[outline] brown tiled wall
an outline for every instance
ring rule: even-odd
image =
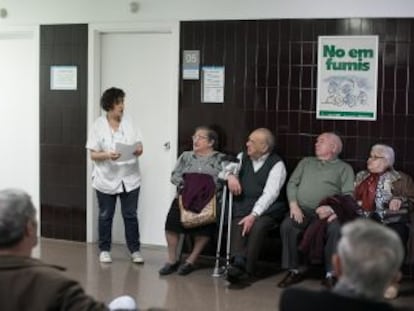
[[[194,127],[201,124],[214,125],[221,128],[223,139],[222,149],[228,152],[238,152],[244,144],[249,131],[258,127],[267,127],[276,133],[279,152],[284,156],[290,172],[302,156],[313,154],[313,144],[316,137],[321,131],[337,131],[343,138],[345,147],[342,157],[358,171],[363,168],[371,145],[379,141],[390,144],[396,149],[396,167],[414,176],[414,19],[333,19],[329,20],[271,20],[249,21],[201,21],[181,23],[181,50],[200,50],[201,65],[225,66],[225,104],[201,104],[200,81],[181,80],[179,100],[179,152],[192,147],[190,137]],[[377,121],[346,121],[316,120],[315,113],[317,74],[317,38],[321,35],[379,35],[378,114]]]
[[[41,235],[47,237],[80,241],[85,241],[86,237],[86,155],[85,146],[87,131],[86,125],[87,107],[87,57],[88,35],[87,25],[49,25],[40,27],[40,130],[41,136],[40,141],[41,217]],[[73,65],[78,67],[78,89],[73,91],[50,90],[50,67],[54,65]]]

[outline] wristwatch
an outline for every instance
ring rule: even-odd
[[[257,219],[259,216],[259,214],[253,211],[251,213],[252,217],[253,216]]]

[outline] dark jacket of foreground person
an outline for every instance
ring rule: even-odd
[[[106,306],[85,294],[79,283],[64,276],[61,272],[64,268],[44,263],[39,260],[27,257],[8,255],[0,255],[0,310],[5,311],[20,311],[31,310],[35,311],[52,310],[71,310],[75,311],[86,310],[90,311],[101,310],[109,310]]]
[[[362,298],[352,297],[347,296],[328,291],[311,291],[306,289],[296,288],[289,288],[284,290],[281,296],[280,306],[279,311],[334,311],[370,311],[368,310],[377,311],[413,311],[413,309],[406,307],[400,307],[394,306],[386,302],[370,300]]]

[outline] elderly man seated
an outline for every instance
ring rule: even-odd
[[[275,140],[271,131],[265,128],[258,128],[251,133],[246,143],[247,150],[238,155],[240,162],[238,175],[228,174],[227,179],[230,191],[235,195],[233,203],[233,215],[231,241],[231,252],[233,256],[232,263],[228,270],[228,280],[232,283],[238,282],[242,278],[254,275],[256,264],[266,232],[273,224],[282,220],[286,212],[285,204],[280,197],[280,192],[286,178],[286,171],[284,163],[274,151]]]
[[[354,173],[351,166],[338,158],[342,150],[342,141],[338,135],[328,132],[320,135],[315,144],[315,157],[307,157],[300,161],[291,176],[287,185],[287,194],[290,211],[289,217],[285,218],[281,226],[282,250],[282,268],[287,269],[288,273],[277,285],[282,288],[287,287],[302,280],[306,269],[306,265],[300,266],[298,247],[299,239],[306,228],[311,224],[314,219],[327,219],[327,224],[324,251],[326,275],[323,284],[328,287],[333,287],[335,279],[330,260],[336,248],[337,242],[340,236],[340,224],[332,208],[328,205],[320,205],[322,200],[335,195],[351,195],[353,191]]]

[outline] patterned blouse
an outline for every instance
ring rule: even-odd
[[[224,156],[222,153],[215,151],[209,155],[205,156],[200,156],[196,155],[193,151],[187,151],[182,153],[180,157],[178,158],[177,163],[171,175],[171,182],[178,187],[182,186],[183,180],[183,174],[188,173],[201,173],[208,174],[212,176],[218,188],[218,175],[222,168],[221,164]]]
[[[384,210],[388,208],[389,202],[394,198],[393,193],[393,183],[397,180],[401,178],[399,172],[392,170],[388,170],[379,177],[378,183],[376,188],[375,199],[375,213],[381,214]],[[362,171],[357,174],[355,184],[358,185],[371,174],[367,171]]]

